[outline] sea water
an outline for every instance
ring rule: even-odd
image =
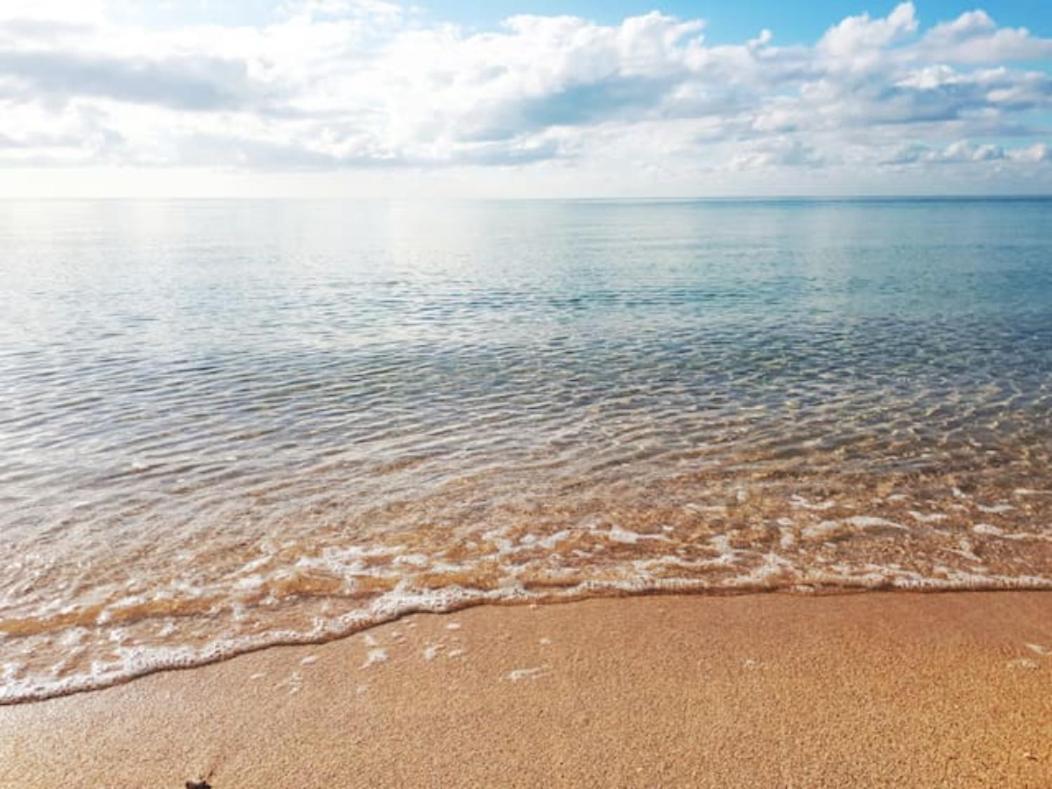
[[[1052,200],[378,202],[0,202],[0,702],[17,702],[101,686],[161,668],[192,665],[272,644],[324,640],[417,610],[669,590],[697,593],[861,589],[1052,588]]]

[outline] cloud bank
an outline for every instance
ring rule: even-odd
[[[118,20],[104,0],[76,3],[10,0],[0,7],[0,165],[7,173],[84,168],[186,169],[249,173],[401,173],[470,172],[506,182],[511,169],[529,183],[586,183],[592,192],[624,191],[629,181],[658,194],[663,183],[696,194],[743,183],[761,191],[861,191],[932,182],[964,189],[1051,191],[1052,41],[1019,28],[1001,27],[981,9],[924,28],[913,3],[901,3],[886,17],[855,16],[834,22],[813,45],[780,46],[767,29],[739,45],[706,45],[704,20],[681,20],[656,12],[605,25],[576,17],[514,16],[495,31],[479,32],[426,20],[410,8],[379,0],[316,0],[280,3],[269,23],[253,27],[189,26],[153,30]]]

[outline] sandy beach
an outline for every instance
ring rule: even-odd
[[[206,779],[212,787],[435,786],[1047,786],[1052,785],[1052,593],[1003,592],[934,594],[880,593],[816,597],[777,594],[724,597],[666,596],[594,600],[554,606],[480,607],[445,615],[418,614],[327,645],[272,648],[202,668],[156,674],[111,689],[0,709],[0,787],[181,787],[189,780]]]

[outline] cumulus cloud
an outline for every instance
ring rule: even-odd
[[[1038,60],[1052,57],[1052,40],[1036,38],[1025,28],[999,28],[991,17],[981,9],[962,14],[955,20],[939,24],[927,33],[919,48],[918,55],[922,57],[935,58],[961,63],[986,63],[1002,61]]]
[[[776,31],[763,30],[740,44],[709,45],[703,20],[678,19],[657,11],[606,25],[573,16],[513,16],[494,31],[471,31],[421,17],[413,8],[384,0],[287,0],[276,2],[269,22],[255,26],[188,25],[153,29],[122,21],[105,1],[8,0],[0,6],[0,165],[56,166],[106,164],[158,167],[214,167],[267,171],[402,167],[534,167],[544,163],[613,169],[624,156],[654,172],[871,171],[923,168],[1032,168],[1049,164],[1044,118],[1052,108],[1052,42],[1021,28],[1004,28],[981,9],[924,28],[917,6],[904,1],[884,17],[854,16],[835,21],[813,45],[779,46]]]
[[[868,14],[849,17],[829,29],[818,43],[818,50],[831,56],[836,65],[858,66],[870,63],[872,54],[883,50],[917,30],[918,25],[913,3],[901,3],[885,18],[871,19]]]

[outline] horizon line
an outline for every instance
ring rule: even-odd
[[[44,196],[34,195],[22,196],[0,195],[0,202],[107,202],[130,201],[153,202],[184,202],[227,201],[260,202],[292,201],[301,202],[431,202],[435,201],[484,202],[677,202],[710,201],[730,202],[735,201],[815,201],[946,200],[1039,200],[1052,199],[1052,192],[1030,193],[1017,193],[849,194],[821,195],[795,194],[760,195],[626,196],[555,196],[535,197],[513,196],[427,196],[423,197],[359,196],[312,196],[294,195],[282,196],[268,195],[251,197],[230,195],[208,196],[143,196],[139,195],[113,196]]]

